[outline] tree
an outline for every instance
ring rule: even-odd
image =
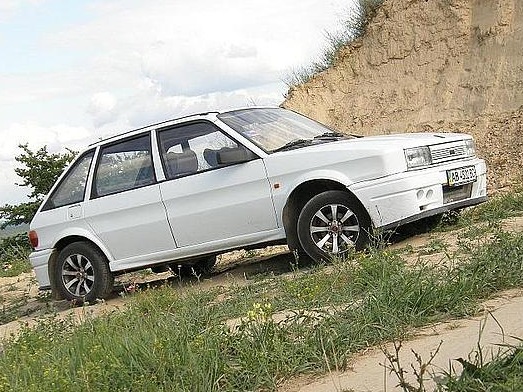
[[[47,151],[47,146],[42,147],[36,151],[32,151],[27,144],[22,144],[18,146],[24,151],[14,159],[23,166],[15,169],[16,174],[24,180],[16,186],[29,187],[32,191],[28,195],[29,201],[15,205],[6,204],[0,208],[0,219],[6,220],[0,226],[2,228],[9,226],[14,226],[30,222],[44,198],[65,168],[73,159],[77,153],[69,149],[64,153],[52,154]]]

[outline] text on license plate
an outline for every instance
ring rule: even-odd
[[[477,175],[475,166],[468,166],[466,167],[449,170],[447,172],[448,186],[458,186],[476,181],[477,179]]]

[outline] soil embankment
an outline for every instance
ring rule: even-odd
[[[385,0],[363,37],[341,51],[335,63],[330,69],[315,76],[308,83],[291,88],[283,105],[347,132],[368,135],[401,132],[438,131],[467,132],[476,138],[478,154],[487,160],[489,167],[489,185],[492,191],[513,185],[523,177],[523,2],[519,0]]]

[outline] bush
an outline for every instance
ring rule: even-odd
[[[32,249],[29,242],[27,235],[25,234],[19,234],[4,238],[0,240],[0,276],[16,276],[23,272],[27,272],[32,268],[28,260],[28,256]]]

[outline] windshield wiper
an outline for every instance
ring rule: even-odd
[[[315,136],[314,139],[335,139],[344,138],[348,135],[346,135],[340,132],[333,131],[329,131],[319,135]]]
[[[288,149],[289,149],[300,146],[304,146],[311,145],[313,141],[314,140],[308,139],[296,139],[284,144],[284,145],[273,150],[271,151],[274,152],[282,151]]]

